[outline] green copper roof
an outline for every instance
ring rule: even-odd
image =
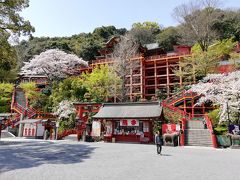
[[[108,119],[119,118],[117,119],[126,118],[155,118],[160,117],[162,110],[162,108],[158,102],[152,102],[150,103],[121,103],[103,104],[103,105],[100,109],[100,110],[97,114],[93,116],[93,118],[104,119]]]

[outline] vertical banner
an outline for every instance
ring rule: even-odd
[[[44,125],[43,127],[42,123],[38,123],[40,124],[37,124],[37,132],[36,136],[43,136],[44,134]]]
[[[92,124],[92,136],[96,136],[94,137],[100,136],[101,132],[101,122],[97,121],[93,121]]]
[[[106,126],[106,135],[110,135],[108,136],[112,135],[112,122],[111,121],[107,121]]]
[[[143,122],[143,132],[149,132],[149,122]]]

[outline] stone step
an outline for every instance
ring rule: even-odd
[[[25,94],[22,90],[16,90],[15,99],[17,103],[23,107],[26,107],[26,103]]]
[[[205,129],[206,128],[203,122],[204,121],[194,120],[190,120],[188,121],[187,122],[187,126],[186,124],[187,128],[188,129]]]
[[[185,142],[213,142],[211,140],[201,139],[185,139]]]
[[[187,143],[201,143],[212,144],[212,142],[211,141],[207,141],[201,140],[203,141],[184,141]]]
[[[202,128],[203,126],[204,128],[203,124],[202,124],[198,126],[198,127],[202,127],[201,128],[197,129],[189,129],[185,130],[185,145],[194,146],[207,146],[211,147],[212,145],[211,135],[208,129],[206,129]],[[199,121],[195,124],[194,128],[198,128],[196,124],[202,123],[203,122]]]
[[[208,147],[212,147],[212,144],[202,144],[193,143],[189,144],[184,144],[187,146],[197,146]]]
[[[201,140],[199,139],[207,140],[211,140],[211,137],[203,137],[205,138],[199,137],[185,137],[186,140]]]
[[[4,130],[2,130],[1,133],[1,138],[12,138],[17,137],[11,133]]]
[[[64,140],[73,141],[77,141],[77,134],[72,134],[70,135],[69,135],[63,138]]]

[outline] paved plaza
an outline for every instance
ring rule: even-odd
[[[18,140],[15,142],[10,141],[4,142],[0,142],[0,180],[156,180],[175,180],[179,179],[186,180],[216,180],[237,179],[240,175],[239,165],[240,163],[240,151],[232,149],[218,149],[194,147],[163,147],[162,156],[156,154],[156,149],[154,145],[115,143],[89,143],[64,141]]]

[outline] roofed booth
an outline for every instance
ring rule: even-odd
[[[92,136],[94,137],[104,134],[105,141],[130,142],[148,143],[153,141],[153,127],[155,122],[160,120],[161,115],[162,111],[162,108],[158,102],[140,102],[136,103],[121,103],[113,104],[115,103],[107,104],[103,104],[98,113],[92,117],[94,118],[92,126]]]

